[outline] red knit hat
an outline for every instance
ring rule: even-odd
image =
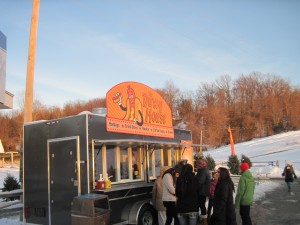
[[[243,172],[249,169],[250,168],[248,163],[246,162],[244,162],[240,164],[240,168],[242,172]]]

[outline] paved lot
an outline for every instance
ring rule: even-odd
[[[280,186],[271,192],[267,193],[265,197],[260,200],[255,202],[251,209],[251,216],[253,225],[300,225],[300,182],[299,178],[294,181],[292,188],[292,193],[287,192],[286,184],[283,179],[277,180],[273,180],[273,182],[279,182]],[[237,219],[238,225],[242,225],[240,217],[237,211]]]

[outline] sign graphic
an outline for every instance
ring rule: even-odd
[[[135,82],[125,82],[117,85],[110,89],[106,94],[106,102],[107,112],[106,121],[107,131],[112,132],[135,134],[149,136],[153,136],[169,138],[174,138],[174,130],[172,124],[172,116],[171,111],[168,105],[160,95],[154,90],[143,84]]]

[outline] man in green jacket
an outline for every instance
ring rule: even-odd
[[[240,209],[240,215],[242,219],[242,224],[245,225],[252,225],[252,223],[250,215],[250,206],[253,202],[253,200],[255,185],[254,179],[250,171],[249,170],[249,166],[247,162],[242,162],[244,163],[241,163],[240,167],[242,174],[239,181],[237,192],[235,200],[235,207]]]

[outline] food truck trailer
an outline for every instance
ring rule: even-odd
[[[156,212],[151,203],[152,186],[163,165],[173,166],[182,159],[187,159],[189,163],[193,164],[192,137],[191,131],[173,128],[170,110],[160,96],[154,91],[143,84],[132,82],[126,82],[115,86],[106,94],[107,102],[106,114],[102,115],[86,112],[78,115],[57,119],[28,123],[24,125],[23,181],[23,195],[24,213],[23,220],[25,224],[61,225],[82,224],[128,224],[151,225],[156,223]],[[132,99],[141,101],[132,105]],[[125,94],[128,98],[121,98]],[[127,117],[127,112],[132,115]],[[132,110],[127,111],[131,106]]]

